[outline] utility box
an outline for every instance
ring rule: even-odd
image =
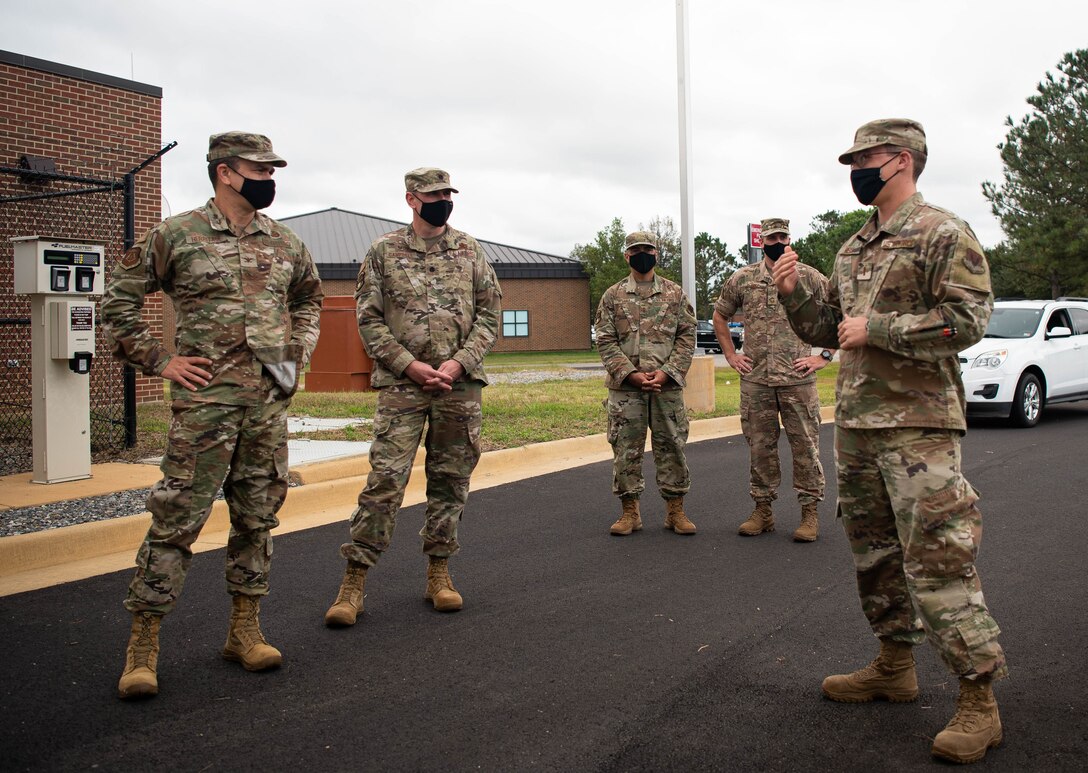
[[[323,301],[320,319],[320,336],[310,362],[310,368],[306,375],[305,388],[306,392],[344,392],[369,390],[373,363],[365,350],[359,333],[354,296],[326,296]]]
[[[104,246],[100,244],[77,243],[60,239],[35,236],[14,238],[15,294],[80,295],[101,295],[104,290]]]
[[[15,293],[30,295],[31,315],[33,457],[32,483],[52,484],[87,478],[91,476],[89,378],[95,347],[95,308],[90,296],[103,294],[105,245],[58,238],[31,236],[14,239]]]

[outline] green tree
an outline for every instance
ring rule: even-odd
[[[1021,253],[1007,242],[1003,242],[992,248],[985,251],[990,265],[992,289],[995,297],[1018,298],[1042,298],[1051,295],[1050,277],[1048,273],[1039,271],[1034,264],[1034,255]]]
[[[1017,123],[1007,116],[1007,140],[997,146],[1004,166],[1001,187],[987,180],[981,187],[1000,221],[1008,241],[998,256],[999,268],[1010,276],[1021,275],[1023,287],[1034,289],[1041,277],[1045,282],[1044,291],[1051,296],[1088,293],[1088,48],[1065,54],[1058,66],[1058,78],[1048,72],[1027,102],[1033,109]]]
[[[589,277],[591,316],[595,315],[599,302],[605,290],[628,274],[629,269],[623,255],[626,233],[623,221],[619,218],[614,218],[609,226],[598,232],[593,242],[584,245],[576,244],[569,256],[580,261]]]
[[[614,218],[608,227],[598,232],[594,240],[587,244],[576,244],[569,256],[581,262],[590,279],[590,297],[591,309],[594,313],[605,290],[628,275],[629,268],[623,256],[626,231],[621,218]],[[709,319],[722,284],[734,270],[744,265],[744,260],[730,254],[725,243],[703,231],[695,237],[696,298],[692,299],[699,319]],[[677,283],[681,283],[682,267],[681,244],[680,236],[671,218],[657,216],[646,225],[640,224],[639,229],[653,232],[659,244],[657,273]]]
[[[694,238],[695,258],[695,279],[696,297],[693,301],[698,319],[707,320],[711,318],[714,305],[718,298],[723,284],[736,269],[741,267],[745,264],[730,253],[726,243],[706,232],[700,232]]]
[[[810,223],[811,232],[806,236],[791,242],[801,261],[815,267],[826,276],[830,276],[837,252],[844,242],[861,228],[871,215],[872,209],[858,209],[847,213],[831,210],[816,216]]]

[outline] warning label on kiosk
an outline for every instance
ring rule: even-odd
[[[74,306],[70,308],[70,322],[72,331],[91,331],[93,328],[93,307],[89,306]]]

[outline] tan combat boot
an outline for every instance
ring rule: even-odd
[[[434,607],[437,611],[446,612],[452,612],[462,609],[463,603],[462,597],[453,586],[448,569],[448,558],[430,556],[427,575],[427,586],[424,598],[433,602]]]
[[[955,715],[944,729],[936,736],[931,750],[933,755],[957,763],[970,763],[983,759],[989,748],[998,746],[1003,741],[1003,730],[991,682],[960,679],[960,691]]]
[[[822,682],[822,691],[829,698],[836,701],[852,703],[868,702],[879,697],[892,702],[910,702],[918,697],[918,688],[912,649],[912,645],[881,637],[879,656],[867,666],[850,674],[829,676]]]
[[[621,497],[622,513],[618,520],[609,528],[612,535],[623,536],[629,535],[634,531],[642,530],[642,523],[640,513],[639,499],[630,497]]]
[[[159,648],[158,635],[162,617],[148,612],[133,613],[130,636],[126,652],[126,661],[124,670],[118,685],[118,696],[123,699],[154,696],[158,693],[157,675],[156,671]]]
[[[802,518],[801,523],[795,531],[793,535],[793,540],[797,542],[814,542],[818,537],[818,514],[817,510],[818,506],[816,502],[813,502],[802,505]]]
[[[325,625],[332,627],[341,627],[355,624],[358,614],[363,612],[367,566],[353,561],[349,561],[335,602],[327,611],[325,615]]]
[[[268,644],[260,628],[259,621],[260,596],[240,595],[232,595],[232,611],[227,639],[221,655],[228,660],[241,663],[247,671],[259,671],[281,666],[282,656],[279,650]]]
[[[742,523],[738,530],[738,534],[746,536],[755,536],[765,532],[774,532],[774,520],[770,502],[764,501],[759,501],[748,519]]]
[[[664,525],[665,528],[673,530],[676,534],[689,535],[696,533],[696,526],[688,518],[685,513],[683,506],[683,496],[666,500],[667,513]]]

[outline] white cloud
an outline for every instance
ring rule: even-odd
[[[72,0],[19,0],[6,8],[0,48],[163,87],[163,139],[180,144],[164,158],[164,192],[175,212],[200,204],[209,193],[203,160],[209,133],[235,128],[266,132],[291,165],[279,175],[279,198],[269,214],[283,216],[332,206],[405,220],[402,175],[417,165],[443,165],[461,190],[453,223],[479,237],[564,255],[619,216],[630,226],[663,214],[679,220],[675,7],[669,0],[561,0],[532,4],[491,0],[367,2],[168,2],[152,0],[89,4]],[[899,7],[846,0],[766,0],[758,5],[689,0],[695,229],[710,231],[734,248],[743,242],[746,222],[770,215],[788,216],[801,236],[815,214],[856,208],[846,169],[835,162],[859,124],[874,117],[908,116],[926,125],[932,155],[919,185],[928,198],[969,220],[986,246],[1002,237],[981,190],[982,180],[1000,180],[1001,167],[995,146],[1005,135],[1004,118],[1026,113],[1025,99],[1066,52],[1082,46],[1088,6],[1045,0],[1026,6],[1006,0],[982,4],[926,0]]]

